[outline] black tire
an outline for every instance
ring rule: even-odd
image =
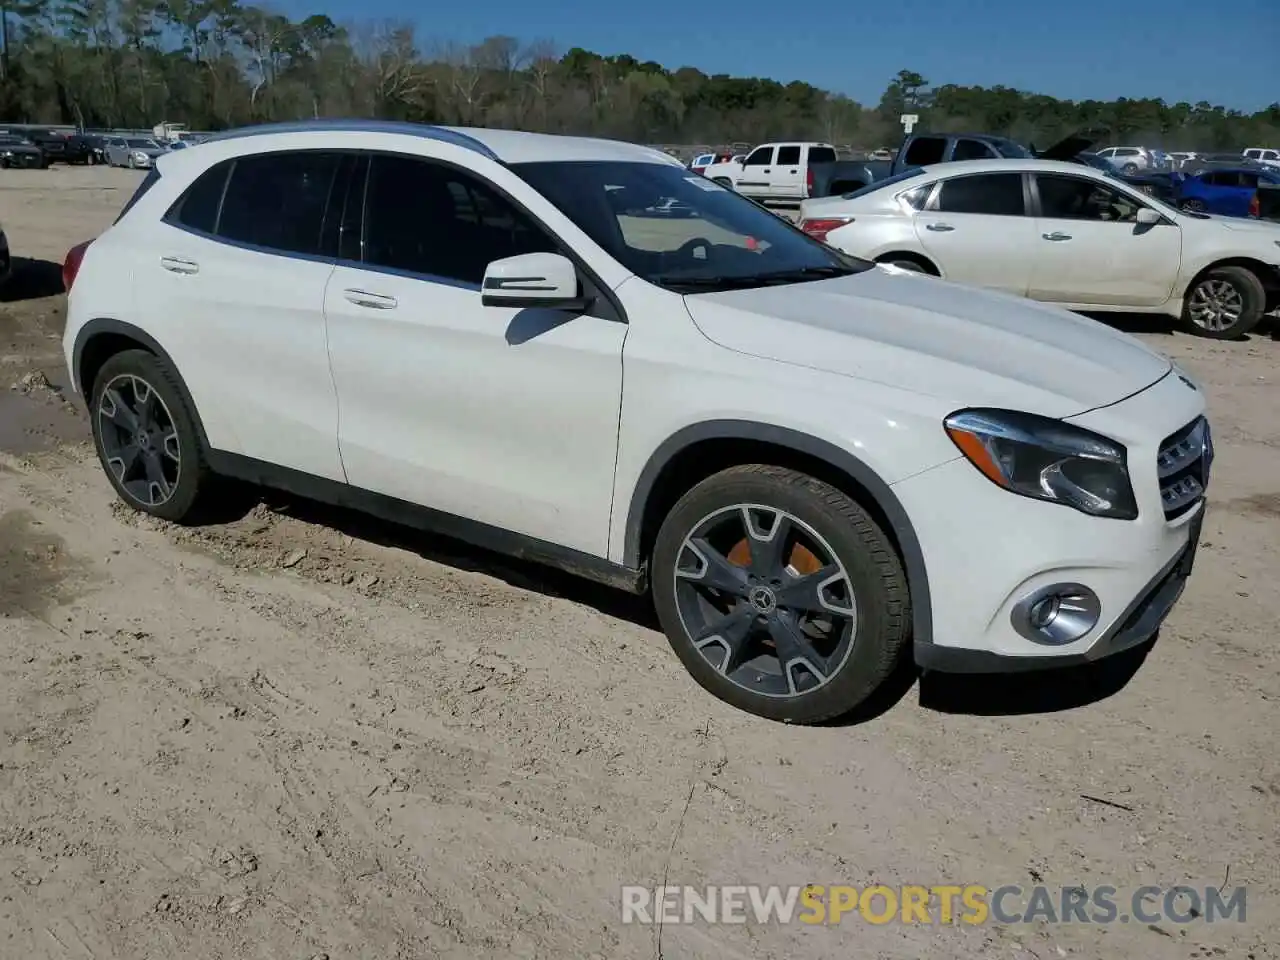
[[[910,603],[906,579],[899,559],[888,537],[861,506],[836,488],[793,470],[768,465],[743,465],[717,473],[688,491],[665,518],[654,546],[651,569],[655,608],[671,646],[696,681],[713,695],[740,709],[770,719],[799,724],[819,723],[848,713],[872,696],[894,669],[909,635]],[[781,544],[789,584],[799,583],[795,559],[803,538],[829,554],[839,570],[836,587],[850,591],[852,616],[824,657],[825,678],[801,660],[792,659],[784,669],[775,643],[771,617],[794,618],[782,586],[759,602],[759,585],[729,601],[725,592],[704,590],[711,565],[686,540],[721,516],[732,517],[738,504],[789,519],[796,540]],[[742,648],[749,648],[753,658],[722,672],[731,659],[730,648],[722,639],[723,657],[714,664],[695,642],[685,618],[698,616],[689,605],[691,595],[700,609],[712,607],[711,599],[731,607],[730,617],[746,616]],[[689,584],[688,558],[704,562],[698,587]],[[826,576],[832,564],[816,558],[821,567],[810,576]],[[820,598],[833,578],[828,576],[809,599]],[[734,549],[715,558],[731,563]],[[803,649],[819,654],[818,640]],[[814,624],[838,619],[819,614]],[[735,563],[736,570],[745,577],[748,569]],[[769,545],[781,527],[773,525]],[[709,547],[711,534],[698,543]],[[725,615],[718,608],[709,619]]]
[[[134,509],[165,520],[182,523],[193,520],[213,479],[197,430],[195,417],[183,398],[176,372],[149,352],[134,349],[111,356],[97,374],[91,393],[89,407],[94,444],[103,468],[121,500]],[[154,414],[146,419],[157,426],[146,442],[133,439],[143,431],[136,418],[127,430],[120,425],[126,418],[107,415],[119,398],[125,400],[125,408],[137,405],[142,384],[161,406],[150,405]],[[163,484],[153,483],[149,460],[154,454],[161,464]],[[122,447],[122,438],[136,427],[140,432],[131,436],[128,448]],[[113,399],[104,396],[114,390]]]
[[[1182,201],[1179,205],[1179,209],[1189,212],[1196,213],[1204,213],[1208,211],[1204,202],[1198,199],[1191,198]]]
[[[1126,175],[1133,175],[1137,173],[1139,168],[1136,164],[1129,163],[1124,165],[1122,172]]]
[[[1198,278],[1186,291],[1181,319],[1183,326],[1188,332],[1201,337],[1224,340],[1239,338],[1253,329],[1263,318],[1266,305],[1266,292],[1259,278],[1247,268],[1238,266],[1225,266],[1215,268]],[[1206,290],[1206,297],[1211,299],[1209,292],[1214,289],[1224,291],[1228,286],[1232,292],[1227,299],[1238,298],[1240,306],[1236,320],[1223,319],[1217,328],[1205,321],[1199,294],[1201,290]]]

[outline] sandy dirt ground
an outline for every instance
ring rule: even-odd
[[[642,603],[527,566],[273,494],[220,525],[185,530],[141,518],[116,504],[89,447],[83,414],[65,395],[59,343],[64,309],[55,267],[68,247],[106,227],[139,179],[127,170],[0,171],[0,216],[21,269],[0,307],[0,958],[41,958],[743,958],[1237,958],[1280,958],[1280,586],[1280,343],[1265,331],[1244,342],[1211,344],[1134,320],[1142,338],[1202,379],[1215,421],[1220,455],[1202,549],[1186,596],[1149,653],[1092,670],[1007,679],[900,676],[891,696],[859,724],[796,729],[744,716],[708,697],[684,674]],[[701,924],[654,927],[621,924],[620,884],[898,884],[1247,886],[1246,922],[1000,926]]]

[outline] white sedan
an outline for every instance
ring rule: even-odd
[[[803,201],[798,222],[804,231],[849,254],[968,284],[1001,290],[1075,310],[1156,313],[1178,317],[1192,333],[1219,339],[1239,337],[1255,326],[1264,314],[1280,306],[1280,224],[1253,219],[1219,217],[1179,211],[1102,172],[1082,165],[1052,161],[1007,159],[956,162],[910,169],[851,194]]]

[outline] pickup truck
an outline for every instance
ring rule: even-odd
[[[795,141],[767,143],[756,147],[740,160],[734,159],[708,166],[703,171],[704,176],[758,202],[798,202],[806,198],[827,196],[859,189],[882,176],[875,163],[838,160],[835,147],[828,143]]]

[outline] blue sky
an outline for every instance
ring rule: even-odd
[[[473,43],[492,33],[553,40],[562,51],[576,45],[606,54],[624,52],[674,68],[689,64],[709,73],[769,76],[783,81],[802,80],[874,105],[893,74],[904,68],[918,71],[935,84],[1004,85],[1070,99],[1160,96],[1169,102],[1202,100],[1251,112],[1280,100],[1280,0],[1114,0],[1095,5],[1048,0],[828,0],[817,4],[780,0],[544,0],[490,0],[424,5],[418,0],[279,0],[278,7],[294,16],[323,11],[336,21],[395,19],[416,21],[421,47],[428,48],[433,40]]]

